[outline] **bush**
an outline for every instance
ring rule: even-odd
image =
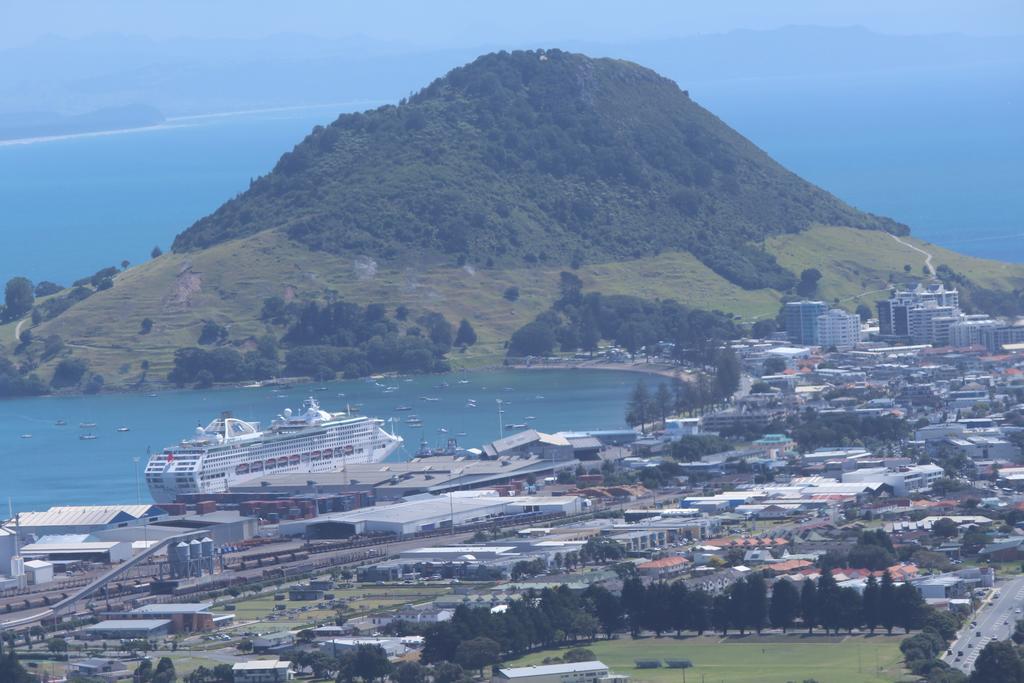
[[[52,388],[64,388],[78,385],[88,368],[87,364],[84,360],[75,358],[67,358],[60,361],[55,369],[51,384]]]

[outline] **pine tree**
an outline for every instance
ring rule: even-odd
[[[869,630],[873,634],[879,623],[880,617],[880,590],[877,579],[872,574],[868,578],[864,589],[862,603],[862,613],[864,623]]]
[[[814,581],[810,579],[806,579],[803,583],[800,599],[801,618],[808,630],[808,634],[813,633],[813,629],[818,620],[818,608],[817,589]]]
[[[747,626],[759,634],[764,627],[767,614],[768,603],[767,598],[767,587],[762,574],[758,572],[752,572],[747,578],[744,594],[744,620]]]
[[[769,616],[772,626],[779,628],[785,633],[793,624],[800,611],[800,596],[792,582],[785,579],[779,579],[773,584],[772,593],[769,609]]]
[[[818,580],[818,622],[827,631],[831,630],[837,633],[840,626],[839,590],[834,578],[829,570],[823,570]]]
[[[651,400],[645,384],[643,380],[639,380],[634,388],[627,407],[626,422],[631,426],[641,426],[642,431],[646,434],[646,424],[648,421],[650,412]]]
[[[896,623],[897,615],[896,592],[893,580],[888,571],[885,571],[882,576],[879,593],[879,623],[891,636],[892,630]]]
[[[919,591],[909,582],[903,582],[896,591],[896,611],[898,624],[908,633],[915,628],[921,628],[926,606],[925,602]]]

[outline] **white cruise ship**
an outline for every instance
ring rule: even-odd
[[[213,421],[206,427],[197,427],[194,436],[149,457],[145,472],[146,482],[156,503],[172,502],[180,495],[219,493],[240,482],[269,473],[309,473],[339,471],[347,463],[381,462],[402,444],[403,439],[382,429],[382,420],[324,411],[312,397],[304,403],[304,412],[296,416],[288,408],[273,421],[267,430],[261,430],[259,423],[240,420],[227,414]]]

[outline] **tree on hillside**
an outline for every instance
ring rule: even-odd
[[[172,660],[168,657],[161,657],[151,679],[151,683],[173,683],[176,679],[176,671]]]
[[[772,626],[779,628],[785,633],[793,624],[800,611],[800,596],[792,582],[785,579],[779,579],[772,585],[772,594],[769,609],[769,619]]]
[[[462,319],[459,325],[454,342],[454,346],[459,347],[466,347],[475,344],[477,340],[477,336],[474,329],[466,319]]]
[[[35,297],[32,282],[24,277],[19,276],[9,279],[5,287],[5,305],[6,317],[11,320],[19,318],[31,310]]]
[[[511,337],[509,343],[508,355],[514,357],[537,356],[545,356],[551,353],[555,345],[555,336],[553,328],[547,323],[538,320],[527,324],[515,331]]]
[[[162,255],[162,249],[158,246],[154,246],[150,253],[151,258],[156,259]]]
[[[817,268],[810,268],[802,271],[800,275],[800,279],[796,287],[797,294],[804,297],[814,296],[817,292],[819,282],[822,277],[822,273]]]
[[[813,632],[813,629],[818,619],[818,609],[817,588],[813,580],[808,579],[803,582],[801,590],[800,603],[801,618],[804,624],[807,628],[809,634]]]
[[[139,334],[144,335],[148,334],[152,331],[153,323],[152,319],[147,317],[142,319],[140,326]]]
[[[503,294],[503,298],[510,302],[515,302],[519,297],[520,293],[518,287],[514,286],[510,286],[504,290]]]
[[[76,386],[81,380],[88,368],[86,361],[76,358],[64,358],[59,362],[54,371],[53,377],[51,380],[51,386],[55,388],[62,388]]]

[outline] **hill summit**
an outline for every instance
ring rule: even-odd
[[[312,250],[402,262],[434,257],[471,263],[565,265],[639,258],[665,251],[688,251],[724,278],[744,288],[787,290],[794,276],[761,248],[766,238],[819,224],[907,233],[905,225],[859,211],[790,172],[689,97],[674,82],[634,63],[551,50],[490,53],[454,70],[397,105],[341,116],[327,127],[318,127],[245,191],[176,237],[174,251],[189,252],[271,229]]]

